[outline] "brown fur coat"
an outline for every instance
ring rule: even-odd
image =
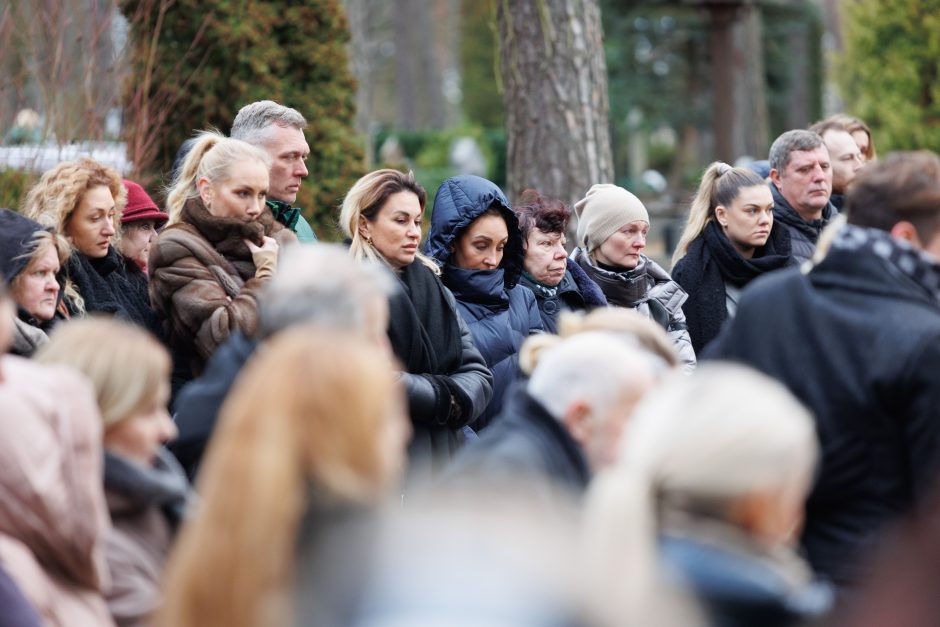
[[[165,335],[178,358],[188,363],[194,376],[198,375],[213,352],[236,330],[252,336],[257,326],[257,294],[266,279],[255,277],[256,268],[250,251],[243,240],[248,239],[260,246],[264,235],[274,237],[281,246],[296,241],[296,236],[276,221],[268,208],[257,221],[247,222],[232,218],[219,218],[211,215],[198,197],[187,202],[182,211],[180,221],[164,230],[153,243],[149,259],[151,303],[161,322]]]

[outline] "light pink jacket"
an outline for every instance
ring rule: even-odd
[[[111,526],[102,486],[102,424],[90,385],[77,374],[65,368],[42,366],[18,357],[0,356],[0,561],[24,594],[48,625],[75,627],[114,625],[102,596],[109,583],[104,551]]]

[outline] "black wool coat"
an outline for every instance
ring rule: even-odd
[[[823,455],[816,482],[807,504],[802,543],[815,570],[844,585],[857,580],[857,561],[869,554],[881,531],[914,503],[918,495],[935,481],[940,453],[940,301],[877,255],[834,249],[806,276],[794,268],[770,274],[755,281],[743,294],[736,316],[704,354],[704,359],[727,359],[750,365],[782,382],[814,413]]]

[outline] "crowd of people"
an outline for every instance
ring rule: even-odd
[[[940,430],[940,299],[940,156],[924,151],[876,156],[871,132],[862,121],[841,114],[776,138],[764,163],[707,166],[669,269],[645,254],[651,218],[642,200],[623,187],[597,180],[574,206],[529,189],[513,205],[497,184],[472,174],[450,177],[430,198],[413,174],[386,168],[367,173],[349,189],[337,214],[344,244],[320,243],[296,203],[309,151],[301,113],[269,100],[243,106],[228,136],[204,130],[180,147],[163,210],[141,185],[86,157],[46,171],[17,211],[0,212],[0,626],[523,625],[893,625],[902,599],[905,626],[936,623],[929,564],[940,542],[935,526]]]

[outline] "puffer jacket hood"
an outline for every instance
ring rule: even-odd
[[[424,251],[443,267],[450,259],[453,245],[463,230],[493,205],[497,206],[507,223],[508,239],[501,266],[505,271],[505,285],[508,290],[517,284],[522,273],[524,258],[523,242],[517,219],[505,195],[494,183],[475,175],[460,175],[445,180],[440,187],[435,198],[430,227]]]

